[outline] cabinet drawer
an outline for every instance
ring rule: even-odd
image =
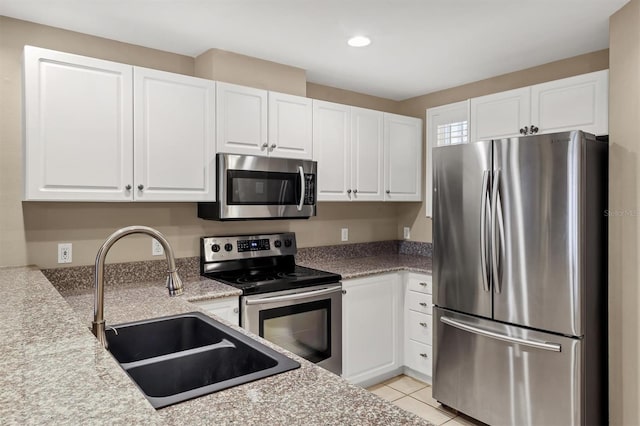
[[[408,320],[407,328],[408,332],[408,338],[414,340],[430,345],[432,344],[432,316],[413,311],[409,311],[407,316]]]
[[[406,365],[411,368],[423,374],[430,376],[432,375],[432,346],[411,340],[408,340],[406,346]]]
[[[408,308],[413,311],[431,315],[432,313],[432,297],[431,295],[414,291],[408,291],[406,303]]]
[[[408,290],[413,291],[419,292],[421,293],[432,294],[432,276],[423,275],[425,276],[417,275],[409,275],[407,285]]]

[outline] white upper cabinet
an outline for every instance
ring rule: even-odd
[[[43,200],[126,201],[132,198],[131,186],[133,181],[132,159],[133,155],[132,66],[27,46],[24,51],[25,135],[25,200]]]
[[[470,99],[471,142],[477,141],[520,136],[520,129],[531,124],[531,113],[530,88],[527,87]]]
[[[134,199],[138,201],[213,201],[216,194],[214,166],[215,152],[215,81],[143,68],[134,67],[134,133],[135,137],[134,166]]]
[[[268,92],[268,132],[269,154],[276,157],[304,159],[312,159],[312,99],[304,97],[274,92]]]
[[[383,112],[367,109],[351,107],[351,135],[353,161],[351,173],[352,199],[358,201],[380,201],[384,199],[383,157],[384,153],[383,138]]]
[[[216,83],[216,110],[217,152],[256,155],[268,155],[267,120],[268,102],[268,91],[221,82]]]
[[[387,113],[384,113],[384,199],[388,201],[421,201],[422,197],[421,185],[422,175],[422,120],[416,118]]]
[[[351,151],[351,110],[350,106],[317,100],[313,100],[313,160],[318,162],[317,175],[317,201],[349,201],[351,197],[351,166],[352,162]]]
[[[608,134],[608,69],[522,88],[471,99],[471,142],[476,141],[573,130],[581,130],[598,135]]]
[[[608,135],[608,70],[591,73],[549,82],[532,86],[531,91],[532,107],[530,124],[540,129],[535,133],[550,133],[577,129],[597,135]]]
[[[432,182],[433,178],[432,173],[433,169],[432,158],[432,148],[440,146],[464,143],[468,143],[469,139],[469,107],[470,101],[467,100],[442,106],[427,109],[426,115],[427,131],[426,176],[426,185],[425,204],[427,217],[432,217],[432,199],[433,187]]]

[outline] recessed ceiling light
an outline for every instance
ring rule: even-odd
[[[364,36],[354,36],[347,41],[348,45],[354,47],[361,47],[368,46],[371,42],[371,41],[368,37]]]

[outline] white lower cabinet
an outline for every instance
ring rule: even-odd
[[[404,307],[405,323],[404,328],[405,332],[404,339],[404,357],[405,373],[422,380],[431,381],[432,375],[432,348],[433,330],[432,307],[432,280],[430,275],[413,273],[407,273],[405,277],[406,285]]]
[[[239,327],[239,298],[235,296],[226,297],[202,301],[191,302],[207,312],[217,316]]]
[[[392,376],[402,367],[402,285],[399,273],[393,273],[343,281],[343,377],[353,383],[367,385],[374,379]]]

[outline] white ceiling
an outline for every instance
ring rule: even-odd
[[[408,98],[608,47],[608,17],[629,0],[0,0],[0,14],[7,16],[195,57],[211,48],[218,48],[306,69],[308,81],[399,100]],[[372,44],[364,49],[346,46],[347,37],[363,33],[372,39]]]

